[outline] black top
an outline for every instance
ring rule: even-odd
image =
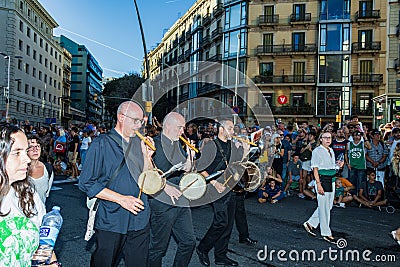
[[[153,138],[155,144],[156,150],[153,155],[153,160],[158,169],[166,173],[173,165],[180,163],[185,163],[186,161],[185,151],[183,149],[179,141],[173,141],[171,140],[163,134],[161,134]],[[175,184],[179,184],[180,178],[183,174],[183,171],[176,171],[167,176],[167,180]]]
[[[72,135],[71,141],[70,139],[69,144],[68,151],[70,152],[74,152],[75,150],[75,144],[79,144],[77,145],[79,146],[80,141],[78,136],[76,133],[73,137]],[[76,152],[77,150],[78,152],[78,147],[77,148]]]
[[[137,197],[139,193],[139,188],[137,184],[138,177],[143,170],[144,161],[141,146],[141,140],[137,137],[131,138],[132,145],[128,156],[128,152],[123,150],[127,148],[128,144],[113,128],[110,134],[114,134],[122,140],[122,147],[115,142],[108,134],[101,135],[94,140],[88,150],[86,157],[85,164],[82,170],[79,181],[79,189],[86,193],[89,198],[95,197],[98,193],[104,189],[106,184],[120,164],[124,156],[127,155],[126,159],[126,163],[114,180],[108,187],[111,190],[123,195],[128,195]],[[144,229],[149,221],[150,210],[148,203],[147,195],[142,194],[141,199],[144,203],[145,209],[135,215],[114,202],[100,200],[97,213],[96,212],[95,228],[102,230],[125,234],[129,231],[136,231]]]

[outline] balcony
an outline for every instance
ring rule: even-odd
[[[299,44],[293,45],[289,44],[287,45],[261,45],[257,46],[257,50],[256,52],[257,56],[268,55],[286,55],[305,54],[315,54],[317,51],[317,46],[314,44]]]
[[[176,40],[173,40],[172,45],[173,47],[177,47],[178,45],[178,39],[174,39]]]
[[[207,84],[205,85],[204,85],[200,88],[198,90],[198,94],[199,96],[202,95],[213,92],[219,89],[219,85],[215,84]]]
[[[180,62],[184,61],[185,57],[184,58],[184,54],[182,54],[178,56],[178,63],[182,63]]]
[[[397,58],[395,59],[394,60],[394,69],[397,71],[399,71],[399,66],[400,68],[399,63],[399,59]]]
[[[187,92],[180,94],[180,101],[178,102],[180,102],[183,101],[181,102],[188,100],[189,94],[190,93]]]
[[[355,75],[352,75],[352,81],[353,85],[373,85],[377,86],[383,84],[383,74],[359,74]]]
[[[259,17],[258,26],[262,27],[263,26],[274,26],[278,24],[279,22],[279,15],[260,15]]]
[[[213,17],[217,17],[221,15],[224,11],[223,4],[221,3],[217,4],[213,9]]]
[[[217,54],[213,56],[208,59],[208,61],[213,62],[221,62],[222,60],[222,56],[221,54]]]
[[[63,82],[68,85],[72,84],[71,83],[69,79],[65,78],[63,78]]]
[[[291,14],[289,20],[291,24],[302,24],[306,23],[311,22],[311,13],[306,13],[302,14]]]
[[[275,115],[314,115],[315,110],[311,105],[307,105],[305,106],[270,106],[272,114]]]
[[[189,59],[191,52],[191,50],[189,49],[185,51],[184,56],[185,59]]]
[[[179,38],[179,44],[181,45],[185,43],[186,37],[184,32]]]
[[[357,22],[362,21],[367,21],[376,20],[381,18],[380,11],[381,10],[360,10],[355,13],[355,18]]]
[[[205,26],[209,24],[210,24],[211,20],[211,16],[212,15],[208,14],[204,16],[203,17],[203,25]]]
[[[352,52],[355,53],[378,53],[380,50],[381,52],[381,42],[357,42],[352,44]]]
[[[373,115],[373,111],[372,108],[361,108],[356,106],[352,106],[351,110],[351,114],[361,116],[371,116]]]
[[[63,64],[63,68],[68,71],[71,71],[71,69],[69,65],[65,64]]]
[[[211,36],[211,37],[213,41],[222,37],[222,27],[220,27],[216,28],[216,29],[212,31]]]
[[[315,75],[283,75],[275,76],[273,75],[269,76],[259,75],[254,77],[253,81],[257,84],[289,84],[287,83],[294,84],[314,84],[316,83],[316,79]]]
[[[201,46],[205,47],[206,46],[210,45],[211,41],[210,36],[208,35],[204,36],[203,36],[201,43]]]
[[[186,39],[190,39],[191,37],[191,29],[188,29],[190,30],[186,31],[185,35]]]

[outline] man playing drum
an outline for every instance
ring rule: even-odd
[[[231,191],[226,190],[226,182],[214,180],[210,181],[214,195],[218,195],[212,203],[214,214],[213,221],[207,232],[196,249],[201,264],[208,266],[211,264],[208,256],[209,251],[214,247],[215,265],[238,266],[237,262],[227,257],[228,245],[233,226],[235,215],[235,209],[234,200],[231,196]],[[249,144],[243,144],[239,142],[231,143],[231,138],[234,132],[234,123],[230,120],[222,120],[218,125],[218,132],[217,138],[213,141],[207,142],[201,152],[201,156],[197,163],[197,168],[202,171],[201,174],[207,178],[208,175],[220,170],[225,170],[230,162],[240,161],[247,153],[249,148]]]
[[[195,152],[187,151],[188,156],[185,158],[185,152],[182,148],[179,141],[179,137],[183,134],[185,126],[185,118],[176,112],[171,112],[164,117],[162,133],[154,138],[156,150],[153,156],[153,160],[157,168],[166,173],[172,167],[180,163],[185,163],[183,171],[175,171],[166,176],[167,182],[162,192],[149,199],[151,210],[150,228],[151,226],[149,258],[149,262],[148,266],[162,266],[162,259],[166,253],[171,234],[174,236],[178,246],[175,256],[173,266],[188,266],[194,249],[196,244],[192,221],[191,211],[189,205],[188,200],[183,197],[181,191],[176,187],[179,183],[184,171],[191,171],[191,159]]]

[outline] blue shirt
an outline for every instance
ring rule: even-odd
[[[105,188],[108,181],[119,166],[124,156],[127,155],[125,164],[110,185],[106,186],[111,190],[123,195],[133,196],[137,197],[139,193],[139,188],[137,182],[138,177],[143,170],[144,161],[141,149],[141,140],[137,137],[131,138],[132,143],[129,155],[125,150],[129,144],[112,128],[111,134],[115,134],[118,138],[122,140],[123,148],[119,145],[107,134],[101,135],[93,141],[87,152],[85,163],[80,176],[79,183],[79,188],[90,198],[94,197]],[[103,200],[100,199],[95,221],[95,228],[101,230],[125,234],[129,231],[136,231],[144,229],[149,222],[150,210],[148,203],[147,195],[142,194],[141,199],[144,203],[144,210],[135,215],[114,202]]]

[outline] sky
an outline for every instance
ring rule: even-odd
[[[41,4],[59,25],[54,31],[55,36],[64,35],[79,44],[85,45],[103,69],[103,77],[118,77],[135,72],[141,73],[144,54],[139,25],[133,0],[38,0]],[[136,0],[139,10],[145,36],[147,51],[161,41],[164,30],[170,28],[177,19],[184,14],[194,4],[196,0]]]

